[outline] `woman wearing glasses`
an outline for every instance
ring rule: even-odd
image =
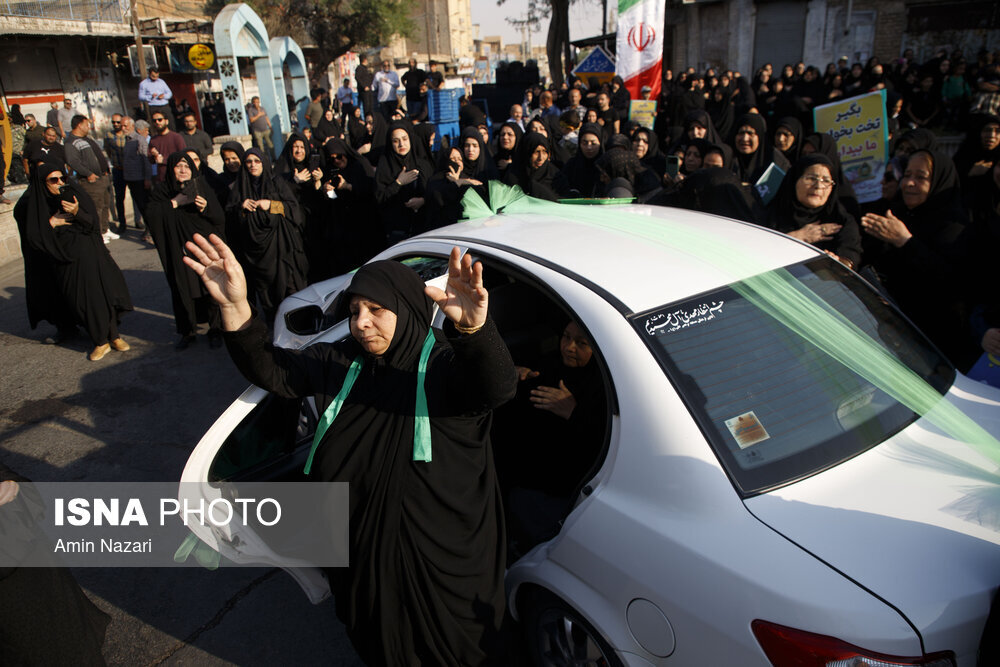
[[[62,166],[43,162],[35,168],[30,185],[15,207],[14,214],[19,229],[25,265],[26,298],[30,323],[33,329],[43,319],[59,327],[59,334],[53,338],[53,343],[74,333],[77,325],[84,325],[95,346],[88,358],[99,361],[112,349],[125,352],[130,347],[118,334],[120,314],[133,308],[123,275],[105,246],[102,238],[96,209],[91,199],[73,181],[67,182]]]
[[[813,153],[798,160],[784,179],[776,197],[770,204],[767,211],[767,225],[823,250],[850,268],[859,266],[861,255],[861,236],[856,219],[847,212],[836,193],[838,185],[834,176],[835,168],[830,159],[820,153]]]

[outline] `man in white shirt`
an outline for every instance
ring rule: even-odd
[[[172,92],[167,83],[159,78],[159,70],[154,67],[148,70],[148,78],[140,82],[138,95],[140,103],[149,106],[149,117],[151,118],[154,112],[160,112],[167,120],[169,128],[173,131],[177,131],[177,126],[169,102],[172,97]]]
[[[344,78],[342,86],[336,91],[336,98],[340,106],[341,112],[345,120],[351,115],[354,107],[353,100],[354,91],[350,86],[350,78]]]
[[[377,93],[377,99],[381,112],[388,122],[391,120],[398,105],[398,101],[397,90],[400,86],[400,80],[398,75],[394,70],[390,69],[391,65],[389,60],[382,61],[382,69],[374,75],[374,83]]]

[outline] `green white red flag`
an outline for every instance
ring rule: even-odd
[[[617,57],[616,71],[622,78],[633,99],[641,99],[641,87],[647,85],[651,87],[653,100],[660,93],[662,74],[663,35],[666,3],[662,0],[618,0]]]

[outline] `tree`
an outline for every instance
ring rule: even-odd
[[[318,56],[310,62],[310,76],[314,81],[327,69],[330,63],[343,54],[360,48],[383,45],[394,36],[410,36],[414,27],[410,14],[417,0],[245,0],[262,18],[270,36],[289,36],[302,46],[313,46]],[[207,0],[206,9],[212,15],[216,15],[225,5],[237,0]]]
[[[546,50],[552,82],[557,86],[561,86],[565,78],[565,74],[572,70],[573,63],[569,40],[569,21],[568,14],[569,6],[572,0],[529,0],[528,17],[550,18],[546,42]],[[498,0],[498,5],[502,5],[505,0]]]

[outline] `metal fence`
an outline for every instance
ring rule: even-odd
[[[50,19],[84,21],[96,21],[112,23],[124,23],[129,3],[118,0],[0,0],[0,14],[17,17]]]

